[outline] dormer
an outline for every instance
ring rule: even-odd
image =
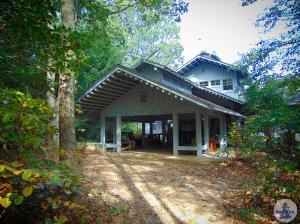
[[[241,82],[242,77],[243,79],[243,74],[232,66],[232,65],[222,62],[218,56],[204,52],[201,53],[185,64],[180,68],[177,72],[186,78],[198,85],[215,90],[216,91],[237,99],[244,99],[240,94],[240,90],[242,89]]]

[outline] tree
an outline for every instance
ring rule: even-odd
[[[116,22],[120,24],[121,28],[124,32],[126,43],[122,50],[124,56],[123,63],[130,66],[133,65],[142,59],[149,59],[169,67],[177,68],[183,61],[182,53],[183,49],[179,41],[179,28],[175,21],[169,16],[164,16],[158,20],[150,16],[146,17],[144,13],[135,11],[134,9],[129,9],[126,13],[122,13],[117,17],[116,17],[111,20],[117,20]]]
[[[280,25],[285,28],[280,29],[279,34],[271,39],[264,39],[257,43],[256,47],[249,52],[248,54],[244,55],[241,61],[245,66],[249,68],[251,74],[254,79],[264,79],[266,76],[271,75],[278,77],[294,76],[295,78],[299,78],[300,70],[300,61],[299,57],[300,51],[300,2],[297,0],[274,0],[272,5],[265,9],[258,17],[256,21],[256,27],[261,29],[265,33],[269,33]],[[243,5],[246,6],[257,1],[258,0],[243,0]]]
[[[268,77],[265,81],[263,85],[257,82],[249,84],[249,87],[245,93],[245,97],[247,102],[247,106],[246,107],[250,116],[245,120],[250,129],[251,127],[257,132],[264,133],[266,140],[266,145],[268,149],[275,149],[279,144],[282,148],[285,146],[289,146],[289,148],[295,146],[285,139],[286,135],[290,132],[290,130],[296,131],[300,126],[300,110],[296,108],[292,108],[288,103],[286,97],[286,90],[284,81]]]
[[[290,101],[295,93],[299,92],[300,88],[299,75],[300,32],[300,2],[295,0],[284,1],[282,0],[275,0],[272,4],[260,14],[255,25],[266,33],[270,32],[283,23],[286,27],[276,36],[271,39],[263,39],[240,60],[239,65],[244,71],[248,73],[249,77],[244,83],[247,87],[245,91],[245,95],[247,102],[247,111],[250,116],[246,120],[248,127],[251,127],[259,134],[263,133],[266,140],[266,148],[282,153],[287,149],[290,153],[295,145],[291,137],[299,128],[300,112],[299,107],[289,105]],[[253,4],[257,0],[244,0],[243,5]]]

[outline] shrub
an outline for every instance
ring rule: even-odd
[[[72,217],[71,211],[75,209],[81,209],[83,207],[73,201],[73,197],[79,192],[80,180],[79,176],[67,165],[63,163],[50,160],[46,158],[47,141],[48,137],[54,133],[54,129],[48,125],[51,118],[51,112],[45,101],[38,99],[34,99],[23,93],[10,89],[5,89],[0,91],[0,136],[1,158],[5,159],[0,161],[0,205],[1,223],[31,223],[45,220],[46,223],[64,223]]]
[[[44,100],[34,99],[21,92],[9,89],[0,90],[0,144],[5,151],[13,151],[16,153],[20,153],[23,155],[27,154],[28,156],[33,150],[40,149],[46,145],[47,136],[53,134],[54,130],[49,125],[49,121],[51,117],[51,112]]]
[[[228,141],[229,145],[233,148],[236,157],[247,155],[251,154],[253,152],[260,151],[264,149],[265,149],[264,141],[264,137],[258,130],[251,128],[248,124],[250,117],[249,119],[247,118],[244,123],[243,125],[239,125],[238,122],[232,122],[232,123],[229,129],[228,136]]]

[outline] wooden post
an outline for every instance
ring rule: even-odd
[[[201,124],[201,116],[199,112],[196,112],[195,116],[196,130],[196,139],[197,151],[197,155],[199,158],[202,154],[202,148],[203,150],[202,143],[202,136],[201,129],[202,131]]]
[[[166,141],[165,143],[166,131],[166,126],[165,128],[166,124],[166,121],[164,120],[163,119],[161,125],[162,123],[162,133],[163,139],[162,137],[163,141],[163,145],[165,145]]]
[[[227,144],[226,140],[225,136],[226,138],[226,123],[225,116],[221,116],[219,117],[220,121],[220,149],[224,149],[225,148]]]
[[[153,122],[151,120],[150,125],[150,134],[152,137],[153,133]]]
[[[145,123],[143,120],[142,125],[142,146],[144,149],[145,145]]]
[[[175,112],[173,114],[173,155],[178,155],[178,147],[179,143],[178,138],[179,133],[178,130],[178,114],[179,113]]]
[[[121,153],[121,117],[122,116],[118,115],[116,117],[116,149],[118,153]]]
[[[105,117],[102,113],[101,115],[101,141],[103,149],[105,150],[106,148],[105,131],[106,133],[105,126],[106,126],[105,123]]]
[[[205,142],[204,149],[207,150],[208,150],[209,144],[209,122],[208,115],[206,114],[203,115],[204,121],[204,144]]]

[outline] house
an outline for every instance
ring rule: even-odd
[[[141,61],[132,68],[119,65],[85,92],[77,101],[85,115],[97,117],[101,127],[100,140],[104,148],[112,148],[121,153],[122,141],[121,122],[140,122],[142,126],[141,147],[145,147],[150,144],[157,142],[171,149],[173,154],[176,155],[183,151],[193,151],[199,156],[207,149],[214,139],[218,148],[223,148],[226,143],[225,138],[228,127],[231,121],[242,118],[241,109],[244,104],[243,98],[235,91],[241,88],[240,82],[242,74],[230,65],[222,62],[215,56],[205,53],[201,53],[176,71],[156,63],[146,60]]]

